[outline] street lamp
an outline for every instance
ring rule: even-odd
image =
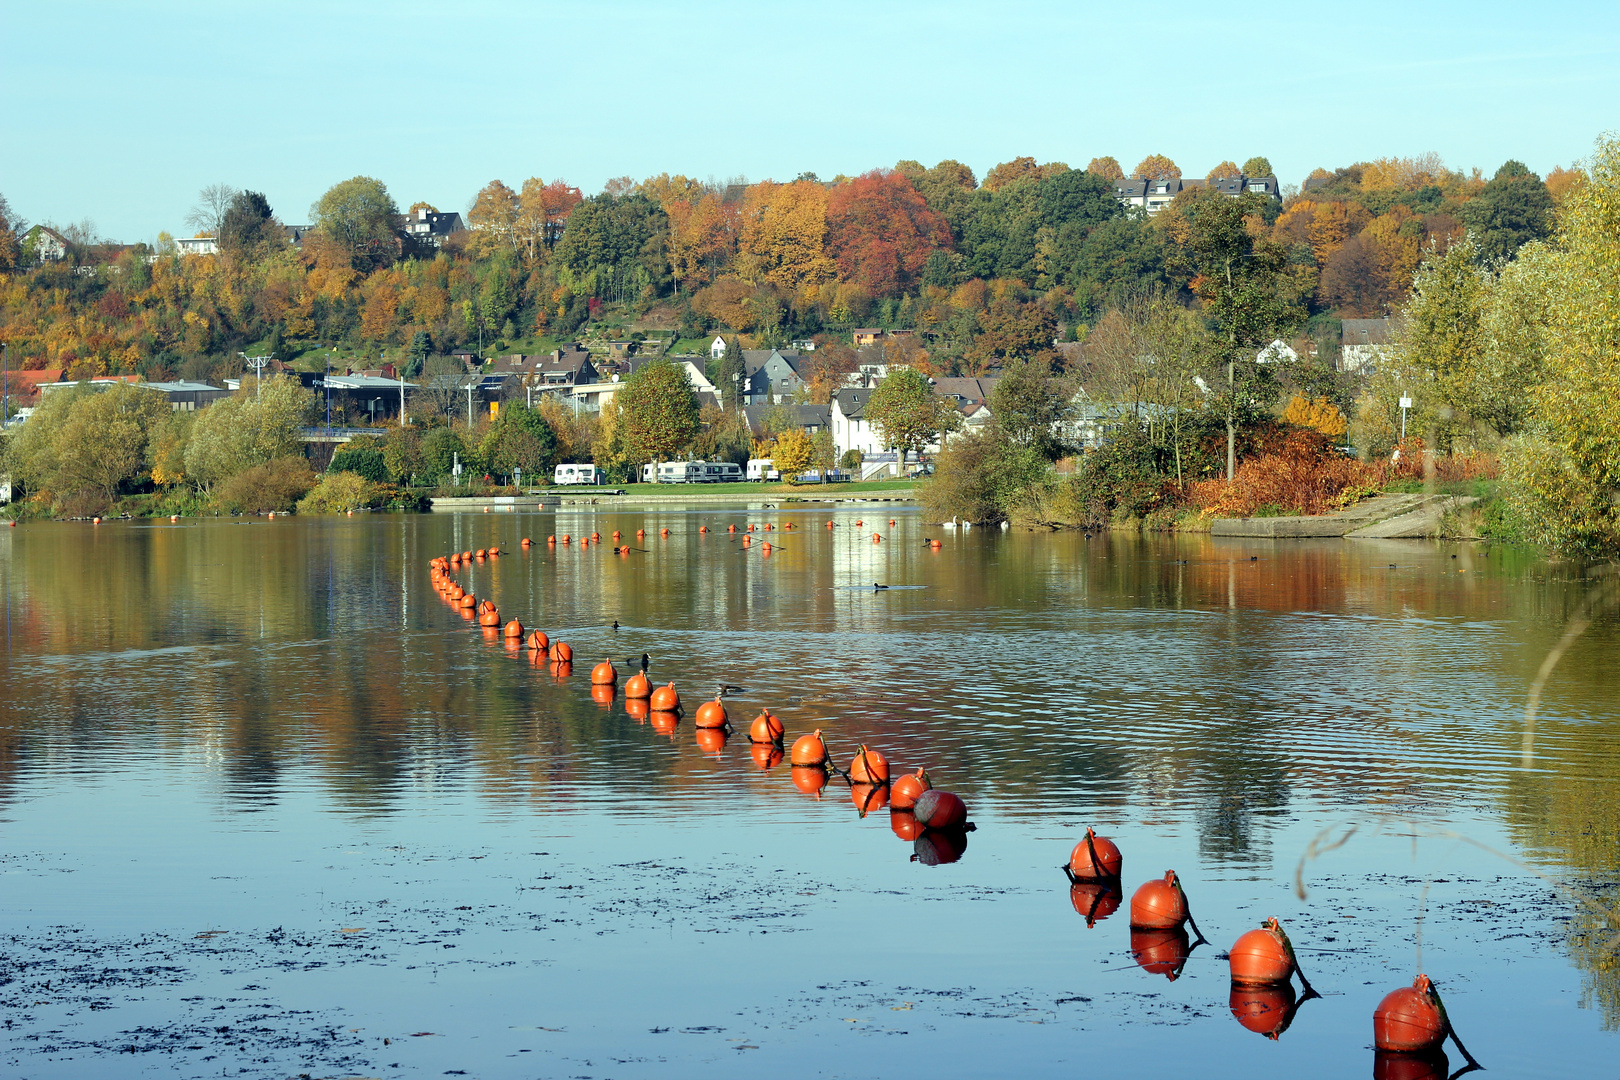
[[[1402,414],[1401,427],[1401,441],[1404,442],[1406,437],[1407,419],[1407,410],[1413,407],[1413,400],[1410,396],[1402,395],[1399,400],[1399,405]]]
[[[254,367],[256,375],[256,399],[261,395],[262,387],[262,370],[269,362],[275,358],[273,354],[251,357],[245,353],[239,352],[239,356],[243,358],[247,364]]]

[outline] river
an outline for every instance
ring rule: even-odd
[[[1375,1057],[1371,1013],[1421,968],[1439,985],[1457,1033],[1493,1077],[1613,1076],[1620,1057],[1620,969],[1602,911],[1620,904],[1620,631],[1607,613],[1573,644],[1548,681],[1533,732],[1525,726],[1525,691],[1587,593],[1579,568],[1506,546],[946,531],[894,503],[820,507],[717,507],[29,525],[0,530],[5,629],[0,710],[0,1057],[6,1075],[643,1077],[672,1076],[1070,1076],[1084,1072],[1225,1077],[1441,1076],[1441,1065]],[[842,779],[811,795],[746,741],[746,724],[764,706],[783,719],[789,741],[819,727],[841,765],[864,743],[965,799],[976,829],[960,844],[900,840],[887,809],[860,816]],[[573,673],[561,677],[463,619],[431,587],[429,558],[494,545],[505,550],[457,575],[473,593],[577,650]],[[1271,914],[1286,926],[1319,999],[1233,992],[1223,951]],[[646,652],[654,679],[680,688],[688,716],[671,732],[590,695],[590,667],[609,656],[627,676]],[[1133,941],[1126,916],[1133,888],[1174,868],[1209,945]],[[1088,824],[1124,850],[1123,901],[1070,885],[1060,867]],[[744,688],[726,702],[741,732],[720,748],[695,736],[691,712],[723,682]]]

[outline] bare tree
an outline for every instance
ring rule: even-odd
[[[225,215],[237,193],[236,189],[224,182],[205,186],[198,194],[197,201],[185,217],[186,223],[199,231],[214,237],[219,237]]]

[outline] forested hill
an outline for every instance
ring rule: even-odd
[[[238,351],[269,348],[289,360],[322,346],[419,365],[426,354],[453,350],[536,351],[611,319],[609,330],[665,327],[692,341],[714,332],[743,334],[749,345],[769,345],[867,326],[927,330],[927,363],[942,373],[980,374],[1009,358],[1049,354],[1055,339],[1080,340],[1113,308],[1155,293],[1193,301],[1190,223],[1208,200],[1227,198],[1214,185],[1193,183],[1170,158],[1154,155],[1131,171],[1136,178],[1177,180],[1179,195],[1153,216],[1123,207],[1114,186],[1124,175],[1113,158],[1094,159],[1084,170],[1022,158],[996,166],[981,180],[959,162],[913,163],[825,182],[810,173],[788,182],[707,183],[665,174],[637,183],[625,178],[588,197],[562,181],[491,182],[473,198],[462,230],[434,238],[404,232],[401,207],[381,181],[361,176],[337,184],[310,210],[308,231],[283,228],[306,219],[253,193],[214,189],[198,212],[219,253],[182,256],[170,241],[125,247],[100,241],[90,227],[33,228],[0,199],[0,330],[16,367],[65,369],[70,376],[136,372],[147,378],[202,377],[239,370]],[[1248,193],[1250,231],[1286,253],[1288,287],[1326,341],[1331,318],[1384,315],[1403,301],[1426,247],[1442,248],[1472,230],[1485,257],[1501,257],[1552,230],[1557,205],[1582,174],[1559,169],[1544,180],[1511,160],[1492,176],[1451,170],[1432,158],[1388,159],[1317,172],[1280,198]],[[1271,165],[1259,158],[1218,164],[1207,177],[1270,177]],[[64,249],[60,261],[39,261],[54,237]]]

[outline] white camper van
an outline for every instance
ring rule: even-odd
[[[595,464],[559,464],[554,470],[554,484],[558,486],[585,485],[596,485],[602,483],[602,474]]]
[[[780,474],[774,465],[773,459],[766,458],[762,459],[750,459],[747,464],[747,480],[753,482],[776,482],[780,480]]]
[[[657,464],[657,484],[710,483],[740,481],[743,476],[741,468],[732,462],[708,462],[698,460],[694,461],[662,462]],[[646,483],[654,483],[653,466],[650,462],[642,467],[642,480]]]

